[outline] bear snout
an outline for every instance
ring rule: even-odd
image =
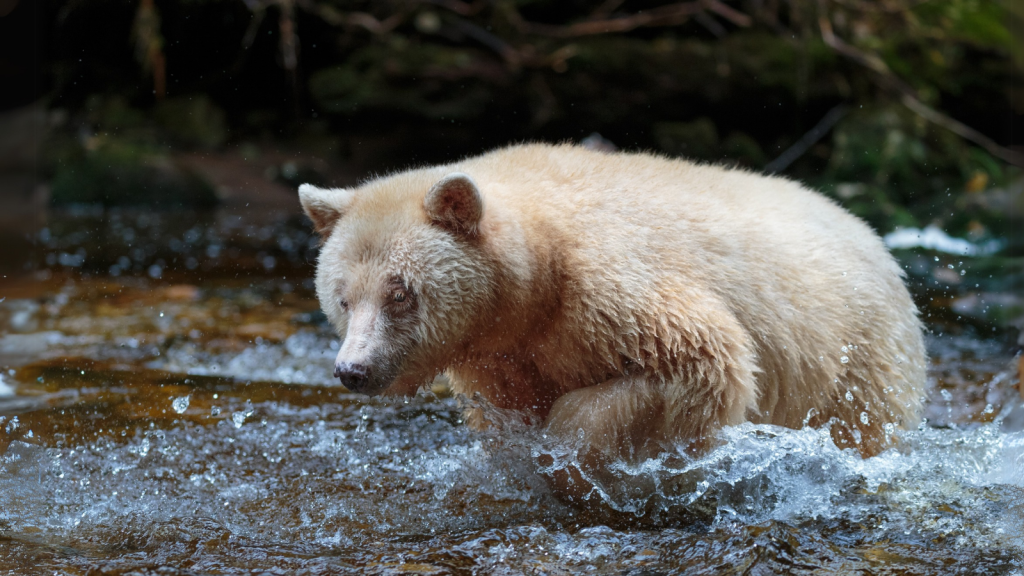
[[[365,391],[370,381],[370,369],[364,365],[345,362],[335,364],[334,376],[340,379],[341,384],[351,391],[359,393]]]

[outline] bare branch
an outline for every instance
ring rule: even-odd
[[[708,10],[717,14],[737,26],[742,27],[751,27],[753,18],[717,0],[703,0],[702,5]]]
[[[237,57],[231,67],[231,74],[237,74],[245,64],[250,50],[255,40],[256,36],[266,14],[266,6],[263,2],[252,5],[252,17],[244,35],[242,41],[241,49]]]
[[[375,34],[385,34],[390,32],[400,24],[404,18],[404,14],[400,13],[392,15],[382,21],[367,13],[359,12],[353,12],[348,15],[349,23],[360,26]]]
[[[560,38],[567,38],[630,31],[641,27],[672,26],[683,23],[705,8],[701,1],[693,1],[667,5],[631,15],[608,19],[579,22],[565,26],[542,24],[525,21],[514,9],[510,11],[510,20],[522,33]]]
[[[817,142],[834,127],[837,122],[849,111],[845,104],[839,104],[828,111],[824,117],[808,132],[779,156],[765,166],[764,171],[769,174],[781,172],[804,154]]]
[[[474,39],[495,52],[513,68],[517,68],[521,64],[522,58],[517,50],[503,40],[480,27],[466,20],[460,18],[453,21],[454,27],[462,33]]]
[[[980,132],[928,106],[921,102],[914,88],[895,75],[880,57],[850,45],[835,35],[826,11],[825,0],[819,0],[819,27],[823,41],[837,52],[876,73],[875,80],[884,88],[895,89],[901,96],[901,102],[909,109],[930,122],[947,129],[961,137],[978,145],[987,150],[992,155],[1017,166],[1024,166],[1024,155],[1002,146]]]
[[[818,21],[823,41],[827,45],[848,58],[882,75],[890,75],[891,71],[882,59],[875,55],[867,53],[846,43],[834,34],[832,25],[825,12],[824,1],[819,1],[821,12]]]
[[[362,12],[351,12],[347,13],[337,10],[331,6],[307,0],[300,0],[299,3],[306,11],[314,13],[327,23],[337,26],[359,26],[374,34],[379,35],[389,33],[404,21],[407,12],[403,11],[394,14],[383,20],[379,20],[370,14]]]
[[[589,19],[594,20],[607,18],[610,15],[622,5],[625,0],[606,0],[591,12]]]
[[[1001,146],[990,138],[978,131],[926,105],[910,94],[903,94],[901,101],[905,106],[927,120],[944,128],[967,140],[971,141],[985,149],[991,154],[1011,164],[1024,167],[1024,155],[1006,147]]]
[[[462,16],[471,16],[477,14],[486,6],[487,2],[480,0],[470,3],[459,0],[419,0],[427,4],[432,4],[446,9]]]
[[[705,12],[702,11],[695,14],[694,19],[708,30],[712,34],[717,38],[721,38],[727,35],[727,30],[720,23]]]
[[[894,2],[882,2],[859,0],[833,0],[834,2],[850,9],[862,12],[901,13],[911,10],[921,4],[931,1],[932,0],[906,0],[904,3],[898,0]]]

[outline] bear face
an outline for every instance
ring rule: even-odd
[[[432,182],[430,176],[372,183],[358,190],[322,189],[307,184],[299,188],[301,203],[323,241],[316,273],[316,291],[326,316],[344,339],[335,362],[335,374],[349,390],[375,395],[393,387],[393,393],[409,393],[442,370],[446,353],[465,337],[472,320],[484,311],[494,297],[491,266],[478,244],[479,228],[483,215],[483,202],[474,182],[465,174],[453,173]]]

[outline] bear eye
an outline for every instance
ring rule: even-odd
[[[387,286],[386,301],[395,311],[405,311],[410,307],[415,305],[415,293],[406,285],[401,277],[396,276],[391,278]]]
[[[339,304],[340,308],[344,311],[347,311],[349,307],[349,304],[347,300],[341,299],[340,301],[339,299]]]

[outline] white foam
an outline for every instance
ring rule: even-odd
[[[902,228],[885,235],[883,240],[889,249],[923,248],[951,254],[970,256],[977,256],[993,254],[1002,248],[1002,243],[996,239],[980,244],[975,244],[965,239],[952,237],[934,225],[930,225],[923,229],[913,228]]]
[[[14,388],[4,382],[2,374],[0,377],[0,397],[11,396],[15,394]]]

